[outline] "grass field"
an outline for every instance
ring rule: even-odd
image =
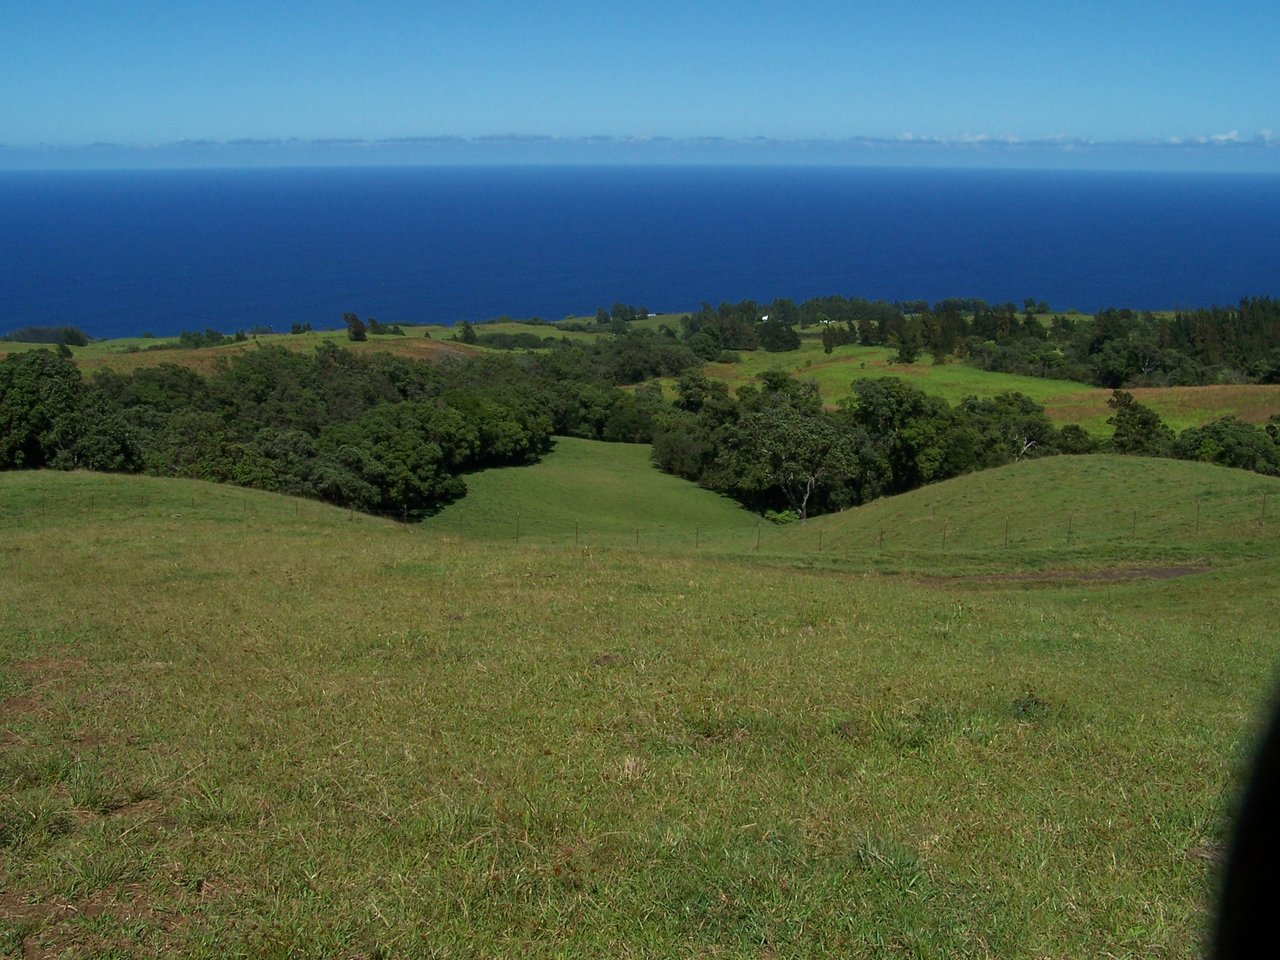
[[[959,567],[968,572],[1231,564],[1272,556],[1280,539],[1280,479],[1201,463],[1100,455],[1044,458],[963,477],[779,530],[767,549],[894,570],[926,571]]]
[[[219,357],[226,357],[267,344],[309,353],[326,341],[359,352],[389,352],[412,358],[432,360],[451,355],[465,355],[486,352],[486,348],[468,346],[452,339],[458,332],[456,325],[403,325],[404,336],[371,335],[363,342],[350,342],[346,330],[319,330],[302,334],[261,334],[242,342],[211,348],[185,349],[177,347],[178,337],[133,337],[95,341],[83,347],[70,347],[77,365],[86,372],[104,369],[126,372],[142,367],[171,363],[192,368],[206,374],[214,370]],[[589,342],[601,334],[512,322],[476,324],[477,333],[533,334],[540,337],[564,338],[576,342]],[[664,322],[678,329],[680,314],[653,316],[636,322],[634,326],[654,329]],[[0,341],[0,355],[51,346],[46,344],[13,343]],[[594,324],[594,317],[568,319]]]
[[[988,396],[1011,391],[1021,392],[1045,407],[1048,415],[1058,424],[1075,423],[1096,434],[1109,434],[1107,401],[1112,391],[1074,382],[989,372],[952,360],[941,366],[932,364],[927,356],[909,366],[893,362],[896,351],[881,347],[843,346],[825,355],[818,340],[806,338],[798,351],[776,354],[759,351],[741,354],[740,364],[708,364],[708,373],[725,380],[735,389],[769,369],[781,369],[817,383],[826,402],[831,405],[850,394],[850,385],[855,379],[886,376],[901,377],[917,388],[955,404],[967,396]],[[1230,414],[1249,422],[1265,422],[1273,414],[1280,413],[1280,385],[1217,385],[1201,387],[1140,388],[1131,391],[1140,402],[1154,408],[1171,428],[1179,431]]]
[[[415,359],[431,360],[474,353],[476,349],[445,339],[428,339],[423,336],[423,328],[406,328],[406,336],[375,336],[359,343],[350,341],[345,331],[318,331],[299,335],[271,334],[221,346],[190,349],[176,347],[177,338],[134,338],[98,341],[83,347],[71,347],[73,359],[85,374],[104,369],[122,372],[169,363],[192,368],[205,375],[214,371],[220,361],[263,345],[283,346],[287,349],[310,353],[326,341],[357,352],[388,352]],[[38,348],[45,345],[0,343],[0,354]]]
[[[703,491],[636,480],[632,495],[608,478],[640,472],[643,449],[564,443],[521,483],[501,472],[470,477],[474,524],[408,527],[270,495],[191,482],[81,474],[0,473],[0,950],[14,956],[393,957],[443,956],[822,957],[1197,957],[1234,784],[1277,661],[1274,528],[1269,518],[1214,525],[1204,507],[1204,573],[1172,580],[958,580],[974,568],[968,551],[926,547],[931,577],[886,575],[903,560],[859,561],[866,535],[882,523],[936,529],[936,515],[983,520],[982,491],[1020,517],[1126,492],[1161,511],[1222,493],[1248,501],[1275,488],[1261,477],[1165,461],[1021,464],[826,519],[833,564],[816,567],[803,539],[820,527],[769,529],[761,551],[587,544],[549,537],[499,538],[502,509],[537,502],[607,527],[682,513],[739,536],[741,513]],[[1141,527],[1131,556],[1103,536],[1060,548],[1037,543],[1028,566],[1112,567],[1185,557],[1181,516]]]
[[[745,544],[755,536],[757,517],[731,500],[659,471],[651,464],[649,445],[605,443],[565,437],[556,438],[554,451],[536,465],[487,470],[467,477],[468,495],[425,522],[428,528],[486,540],[515,540],[517,533],[523,542],[557,545],[634,546],[674,549],[703,545]]]

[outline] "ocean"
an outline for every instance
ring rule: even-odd
[[[25,325],[78,325],[94,337],[165,335],[209,327],[228,332],[260,326],[287,331],[293,322],[337,328],[345,311],[396,323],[475,321],[503,315],[557,319],[622,302],[661,312],[695,309],[700,302],[839,294],[890,300],[978,297],[995,302],[1045,299],[1054,309],[1097,310],[1107,306],[1166,309],[1235,302],[1243,296],[1280,294],[1280,176],[1239,174],[1166,174],[787,167],[539,167],[530,166],[0,173],[0,333]]]

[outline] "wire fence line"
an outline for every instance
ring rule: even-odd
[[[858,554],[895,551],[986,552],[1032,548],[1084,548],[1091,545],[1156,544],[1187,545],[1270,538],[1280,532],[1280,504],[1265,495],[1257,497],[1193,500],[1181,507],[1152,508],[1132,506],[1015,513],[992,510],[983,515],[957,518],[942,513],[881,516],[874,521],[849,524],[815,519],[806,524],[777,525],[763,521],[747,528],[730,529],[678,523],[627,527],[512,513],[504,518],[490,514],[469,518],[459,513],[427,522],[442,531],[469,538],[516,543],[555,543],[577,546],[599,545],[662,548],[677,545],[685,549],[755,551],[786,554],[803,553]]]
[[[1030,511],[1025,507],[1005,511],[995,504],[981,513],[952,513],[936,505],[932,512],[881,510],[874,516],[847,515],[779,525],[761,519],[738,526],[652,519],[632,523],[585,512],[581,518],[522,511],[467,510],[462,502],[415,523],[409,510],[371,512],[300,498],[281,501],[231,489],[208,496],[184,497],[89,493],[61,497],[47,492],[15,502],[0,502],[0,523],[9,526],[34,520],[59,521],[94,516],[106,520],[160,518],[272,525],[292,522],[353,523],[371,518],[398,522],[405,531],[422,531],[480,541],[585,548],[600,547],[660,550],[847,555],[899,552],[979,552],[1133,544],[1191,546],[1226,541],[1268,540],[1280,533],[1280,499],[1267,493],[1235,497],[1200,497],[1154,507],[1130,503]]]

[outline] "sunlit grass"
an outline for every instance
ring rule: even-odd
[[[728,382],[734,389],[770,369],[779,369],[817,384],[826,403],[832,406],[851,394],[850,386],[856,379],[898,376],[922,391],[942,398],[954,405],[969,396],[992,396],[1005,392],[1020,392],[1045,407],[1048,415],[1056,424],[1077,423],[1094,434],[1108,435],[1112,429],[1106,422],[1111,413],[1107,403],[1112,391],[1074,382],[984,371],[951,358],[944,365],[933,364],[926,353],[914,364],[895,363],[896,350],[882,347],[843,346],[826,355],[818,341],[807,336],[798,351],[774,354],[762,351],[742,352],[738,364],[708,364],[708,373]],[[1249,422],[1264,423],[1272,414],[1280,413],[1280,385],[1249,384],[1196,387],[1139,388],[1131,391],[1140,402],[1153,408],[1175,431],[1199,425],[1221,416],[1232,415]]]
[[[1274,553],[1249,545],[1247,565],[1222,550],[1213,573],[1173,581],[1051,585],[916,582],[854,569],[804,569],[805,558],[471,539],[434,526],[407,527],[309,503],[193,482],[71,474],[0,474],[0,892],[0,946],[9,951],[211,956],[1010,956],[1196,956],[1231,787],[1277,655]],[[616,498],[586,489],[579,500],[603,513]]]

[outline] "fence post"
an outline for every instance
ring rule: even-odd
[[[575,548],[579,546],[580,526],[580,522],[575,522],[575,531],[574,542]]]
[[[879,548],[882,552],[884,543],[884,532],[883,528],[879,528]]]
[[[942,535],[942,550],[945,552],[946,547],[948,530],[948,526],[947,521],[944,521]]]
[[[761,538],[761,522],[759,519],[757,522],[757,535],[756,539],[755,550],[758,552],[760,548]]]
[[[518,513],[515,518],[515,542],[518,543],[520,538],[520,516]]]
[[[635,545],[638,549],[640,545],[640,530],[638,527],[636,530]]]
[[[1131,539],[1136,539],[1137,508],[1134,508],[1132,518]]]
[[[1004,520],[1004,548],[1007,549],[1009,542],[1009,517],[1006,513]]]
[[[1199,499],[1196,500],[1195,525],[1195,534],[1198,535],[1200,531],[1200,517],[1201,503]]]
[[[823,532],[820,528],[818,535],[818,552],[822,552],[823,538]]]
[[[1067,534],[1067,544],[1071,546],[1072,540],[1072,532],[1073,514],[1069,513],[1068,517]]]
[[[695,526],[695,550],[700,547],[700,526]]]

